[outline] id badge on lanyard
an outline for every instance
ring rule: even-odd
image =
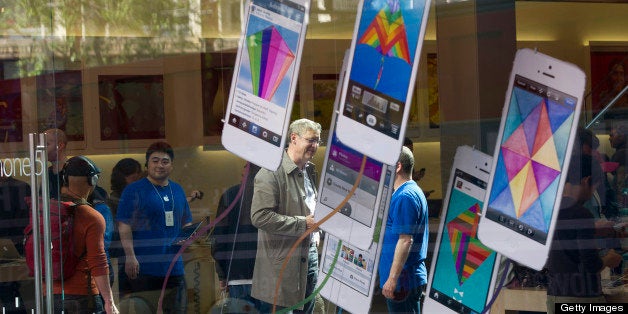
[[[171,227],[174,226],[174,216],[173,211],[165,211],[165,224],[167,227]]]

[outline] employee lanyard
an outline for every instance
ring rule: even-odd
[[[174,226],[174,195],[172,191],[171,185],[169,183],[168,185],[172,199],[168,199],[169,195],[162,196],[157,189],[153,183],[152,185],[153,187],[155,192],[162,203],[162,207],[164,212],[165,218],[165,225],[168,226]],[[166,211],[165,204],[166,200],[171,202],[171,211]]]

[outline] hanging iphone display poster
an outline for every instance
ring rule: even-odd
[[[398,158],[405,132],[411,99],[429,10],[430,0],[362,0],[358,6],[358,16],[351,47],[350,64],[348,68],[349,78],[344,84],[337,130],[338,136],[342,142],[366,155],[386,164],[395,164]]]
[[[347,311],[353,313],[368,313],[371,306],[375,285],[379,284],[376,276],[385,226],[384,220],[388,215],[388,205],[390,201],[394,176],[387,176],[385,183],[386,191],[379,202],[376,227],[376,231],[373,235],[371,245],[365,251],[347,241],[341,242],[341,250],[333,269],[331,269],[338,243],[342,240],[330,233],[326,235],[321,256],[319,274],[319,283],[323,281],[322,277],[331,276],[325,285],[321,288],[320,295]]]
[[[283,145],[289,123],[296,86],[301,55],[305,37],[309,6],[309,0],[249,0],[246,7],[247,13],[237,57],[222,136],[222,144],[229,151],[253,163],[270,170],[278,169],[283,153]]]
[[[427,293],[423,308],[424,313],[441,313],[445,314],[466,313],[482,313],[493,294],[499,266],[499,254],[493,251],[480,242],[477,237],[478,224],[484,200],[493,157],[468,146],[461,146],[457,149],[450,175],[447,192],[444,202],[427,286]]]
[[[495,160],[488,183],[483,212],[479,225],[478,236],[485,245],[519,263],[539,271],[544,267],[550,251],[567,172],[576,135],[586,80],[586,74],[575,65],[527,48],[517,50],[511,73],[493,159]]]

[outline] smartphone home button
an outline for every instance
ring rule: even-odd
[[[533,237],[535,233],[534,229],[530,228],[527,228],[526,231],[526,235],[529,237]]]
[[[366,120],[367,124],[371,126],[372,127],[373,125],[374,127],[377,122],[377,118],[374,116],[370,114],[368,116],[367,114]]]

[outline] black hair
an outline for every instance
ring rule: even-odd
[[[174,160],[174,152],[171,146],[167,143],[163,141],[159,141],[154,143],[149,146],[146,152],[146,164],[147,166],[150,155],[156,152],[161,152],[165,153],[169,156],[171,160]]]
[[[574,151],[571,157],[568,172],[566,178],[566,183],[569,183],[573,185],[577,185],[581,184],[581,180],[587,177],[591,177],[590,183],[591,185],[601,183],[603,179],[603,172],[599,163],[595,160],[590,155],[586,155],[579,152]]]
[[[122,190],[126,187],[126,176],[136,173],[140,173],[142,170],[140,162],[132,158],[124,158],[119,161],[115,165],[112,170],[111,179],[111,190],[116,191],[121,194]]]
[[[88,203],[92,204],[101,203],[105,203],[108,197],[108,193],[103,188],[99,186],[95,186],[95,187],[92,193],[88,196],[87,201]]]

